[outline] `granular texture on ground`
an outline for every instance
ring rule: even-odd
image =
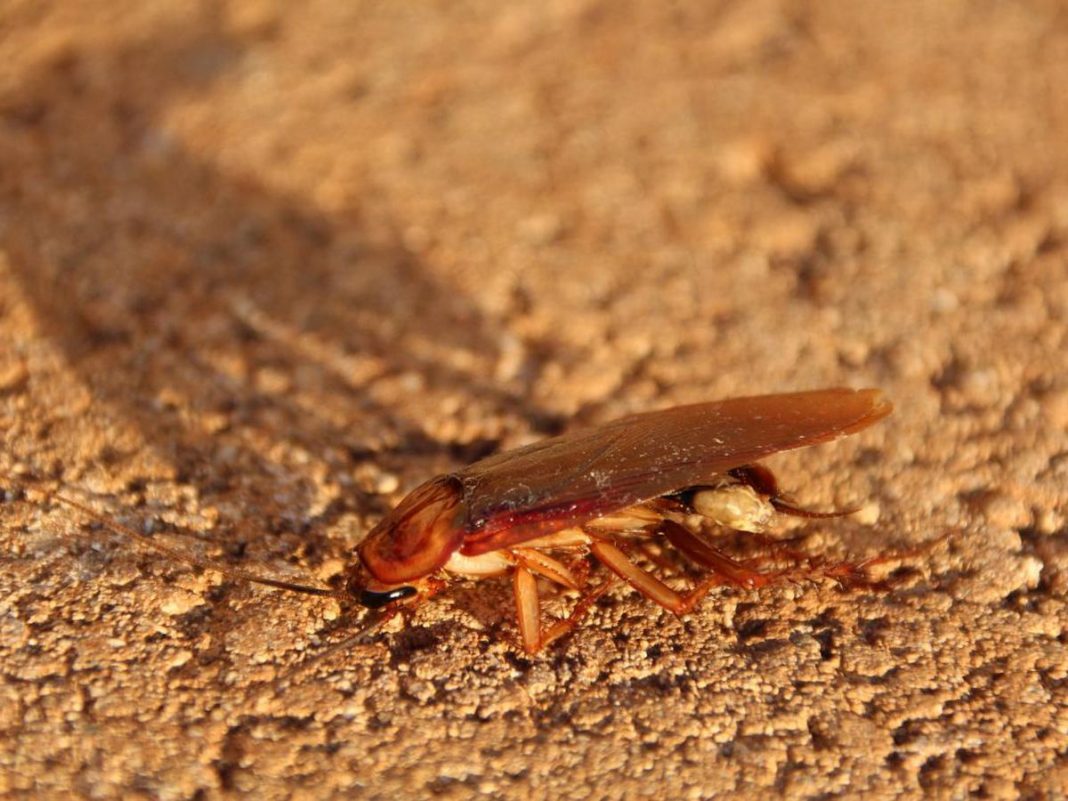
[[[641,4],[583,0],[547,3],[131,2],[8,0],[0,11],[0,683],[0,793],[12,797],[161,798],[567,798],[1062,797],[1068,793],[1068,728],[1065,589],[1068,582],[1068,19],[1060,2],[738,3]],[[804,551],[844,560],[917,549],[881,567],[893,589],[843,591],[827,580],[751,592],[722,588],[681,621],[621,587],[604,598],[576,633],[533,659],[518,655],[507,581],[464,582],[352,647],[309,661],[361,625],[359,615],[333,602],[245,586],[146,552],[47,497],[56,486],[123,522],[190,552],[293,580],[330,581],[369,527],[422,480],[492,452],[628,413],[706,399],[836,385],[881,387],[898,405],[891,419],[849,440],[772,459],[782,482],[811,506],[866,504],[859,517],[790,524]]]

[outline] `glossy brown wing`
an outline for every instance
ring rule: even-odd
[[[520,541],[564,525],[606,513],[706,481],[718,474],[778,452],[835,439],[863,429],[889,414],[893,405],[877,390],[836,389],[740,398],[683,406],[630,416],[600,426],[557,437],[477,462],[454,475],[463,482],[469,544],[474,544],[506,528],[530,531],[508,540]]]

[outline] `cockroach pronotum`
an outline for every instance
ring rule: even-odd
[[[532,655],[572,629],[592,604],[612,584],[621,579],[655,603],[679,615],[690,612],[713,587],[724,583],[751,589],[766,585],[780,574],[759,571],[716,548],[706,529],[716,526],[753,533],[764,532],[776,512],[809,517],[833,516],[849,512],[820,513],[802,509],[779,491],[773,473],[755,462],[772,454],[840,438],[866,428],[891,413],[892,405],[879,391],[837,388],[722,400],[641,413],[495,455],[428,481],[415,489],[362,540],[338,590],[267,578],[191,557],[110,520],[77,501],[55,496],[107,525],[177,559],[258,584],[347,601],[389,613],[441,591],[448,577],[483,578],[511,573],[521,646]],[[648,570],[642,562],[663,563],[655,549],[672,550],[702,575],[687,592],[678,592]],[[569,617],[543,622],[537,579],[581,594]],[[609,569],[608,577],[595,584],[589,580],[589,554]]]

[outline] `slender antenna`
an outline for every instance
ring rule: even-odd
[[[198,568],[216,571],[229,578],[294,592],[323,597],[331,597],[341,600],[349,600],[348,594],[341,591],[311,586],[288,581],[263,577],[238,568],[222,565],[211,560],[203,559],[156,541],[130,527],[117,522],[94,510],[87,505],[58,493],[49,493],[50,497],[81,512],[115,533],[127,536],[139,543],[171,558]]]
[[[366,644],[370,636],[382,627],[400,611],[396,606],[385,611],[371,612],[357,629],[340,640],[325,646],[322,650],[309,654],[301,661],[283,670],[262,689],[271,689],[276,697],[282,694],[293,681],[313,668],[340,652],[348,650],[357,645]]]

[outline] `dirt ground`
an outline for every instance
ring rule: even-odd
[[[7,1],[0,6],[0,724],[0,792],[8,797],[163,798],[567,798],[1064,797],[1068,792],[1068,528],[1068,15],[1062,2],[723,2],[667,4],[574,0],[534,3]],[[623,588],[608,595],[574,635],[533,659],[517,654],[507,581],[462,584],[344,651],[306,662],[361,624],[336,602],[250,587],[148,553],[43,494],[54,486],[178,547],[272,575],[322,582],[340,574],[353,544],[415,484],[486,454],[637,410],[720,397],[836,385],[881,387],[898,405],[894,417],[855,438],[774,458],[781,480],[812,506],[867,504],[860,517],[791,525],[807,552],[854,559],[930,544],[887,568],[893,590],[844,592],[827,580],[755,592],[723,588],[681,622]]]

